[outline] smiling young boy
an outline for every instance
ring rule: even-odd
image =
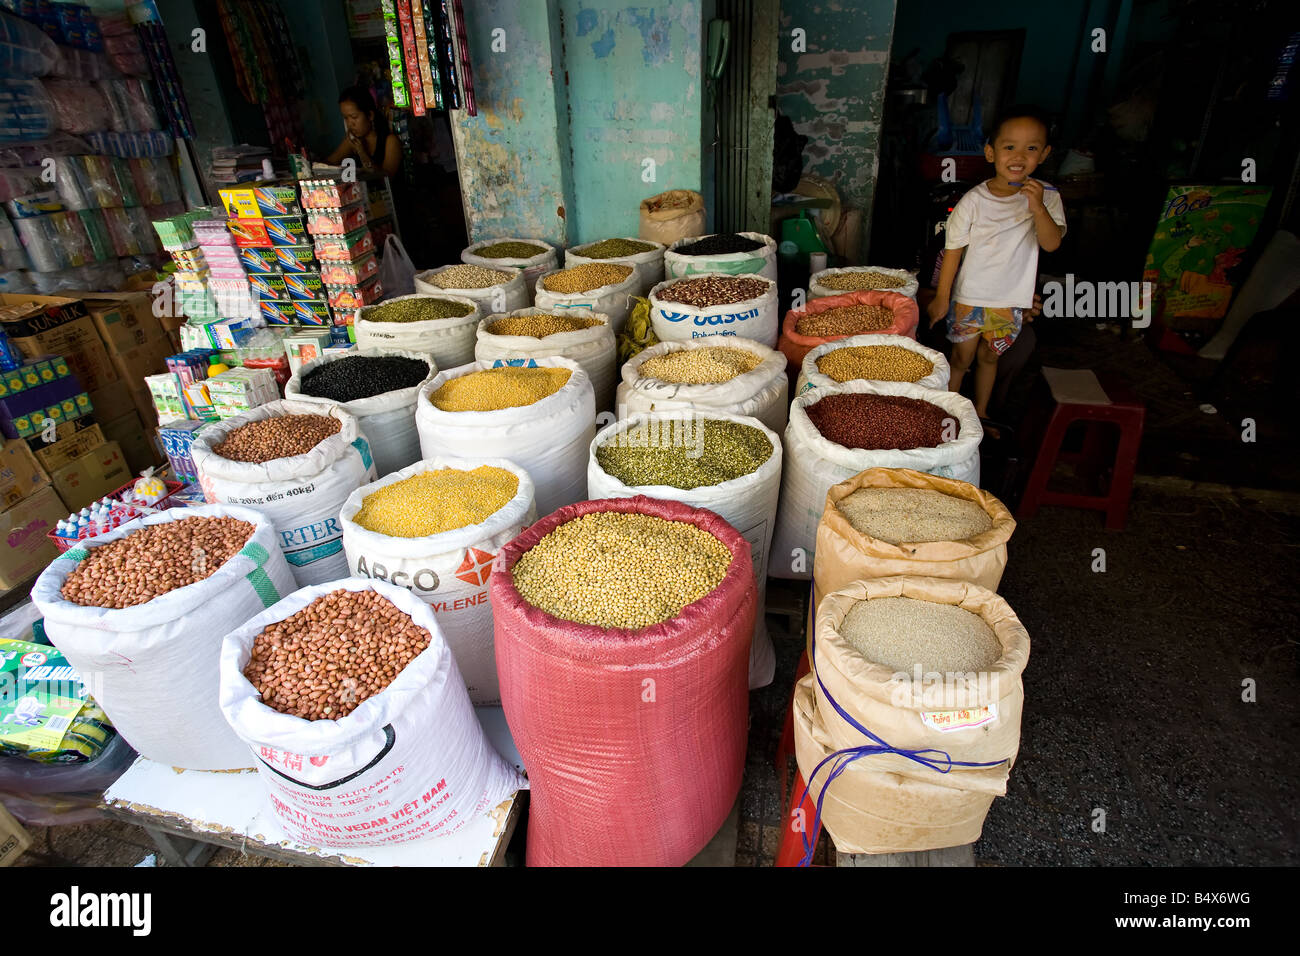
[[[1050,153],[1048,119],[1037,108],[1020,106],[1002,112],[984,149],[986,160],[994,165],[995,176],[972,189],[957,202],[947,220],[944,256],[935,296],[928,309],[932,325],[946,317],[949,341],[953,343],[949,389],[957,392],[967,371],[975,364],[975,408],[984,419],[995,381],[998,357],[1013,344],[1033,303],[1039,248],[1050,252],[1058,248],[1065,231],[1065,217],[1058,191],[1031,176]]]

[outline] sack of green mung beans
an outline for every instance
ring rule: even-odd
[[[587,373],[592,382],[598,412],[613,409],[616,378],[616,338],[607,316],[597,312],[534,309],[518,310],[485,318],[478,325],[474,359],[481,361],[504,359],[523,359],[551,356],[568,358],[578,363]]]
[[[170,766],[207,771],[253,767],[253,759],[225,722],[218,705],[221,636],[292,592],[297,586],[282,553],[273,521],[255,509],[209,504],[196,508],[176,508],[138,519],[68,550],[46,568],[32,590],[32,600],[42,613],[47,636],[85,680],[87,688],[121,734],[143,756]]]
[[[372,349],[399,350],[430,355],[439,368],[455,367],[473,360],[475,329],[483,314],[476,300],[461,296],[415,293],[361,308],[354,324],[357,347],[362,350]]]
[[[685,341],[662,342],[639,352],[623,365],[616,397],[616,410],[621,417],[633,412],[678,411],[721,412],[753,417],[778,433],[785,428],[788,410],[788,380],[781,354],[753,340],[727,337]]]
[[[533,291],[539,275],[558,268],[559,259],[556,249],[542,240],[511,238],[502,238],[483,241],[472,244],[462,251],[461,260],[466,264],[495,269],[513,268],[522,271],[528,301],[519,307],[533,304]]]
[[[596,312],[606,315],[615,334],[621,331],[627,320],[638,285],[638,274],[632,265],[617,263],[591,262],[564,269],[543,273],[536,282],[534,302],[537,308],[549,310],[573,310],[579,312]]]
[[[506,459],[435,458],[413,465],[354,491],[342,507],[340,519],[350,575],[384,581],[407,589],[429,605],[454,655],[473,704],[500,703],[487,584],[492,559],[502,546],[535,520],[534,485],[526,471]]]
[[[861,266],[826,269],[810,276],[808,299],[840,295],[850,292],[879,290],[896,292],[915,299],[919,286],[916,276],[907,270],[881,267]]]
[[[677,278],[699,274],[717,273],[732,275],[759,274],[775,282],[777,278],[776,252],[777,244],[773,237],[753,232],[708,235],[703,237],[678,239],[669,246],[664,256],[665,278]]]
[[[429,606],[404,589],[383,582],[348,578],[298,590],[226,635],[220,654],[220,707],[231,728],[242,739],[270,798],[267,812],[292,839],[309,845],[339,848],[394,845],[451,834],[483,817],[528,783],[495,752],[477,718],[452,653]]]
[[[776,345],[779,333],[777,282],[758,275],[735,276],[711,273],[664,281],[654,286],[649,295],[651,325],[660,341],[688,341],[706,338],[747,338],[771,347]]]
[[[795,390],[796,395],[813,388],[856,380],[909,382],[923,388],[947,389],[951,368],[943,353],[926,347],[905,336],[893,335],[858,335],[825,343],[813,349],[804,358]]]
[[[428,354],[382,348],[353,350],[343,353],[328,354],[303,364],[286,385],[285,396],[290,400],[340,406],[357,419],[358,426],[369,442],[377,474],[382,476],[410,465],[421,457],[414,412],[419,391],[439,372],[436,364]]]
[[[1028,633],[1005,600],[987,589],[969,583],[910,575],[858,581],[827,595],[817,606],[809,688],[814,702],[796,722],[796,754],[814,801],[824,786],[829,788],[822,821],[842,852],[901,852],[967,844],[977,839],[991,798],[1005,793],[1009,773],[1018,751],[1023,697],[1022,675],[1031,650]],[[813,772],[825,757],[864,746],[879,746],[881,741],[888,747],[930,758],[918,761],[890,751],[853,758],[833,783],[826,784],[828,766]]]
[[[275,525],[279,546],[299,587],[344,576],[347,572],[338,517],[340,508],[352,491],[377,477],[369,444],[355,417],[340,406],[313,402],[283,400],[262,405],[231,419],[214,423],[198,434],[190,450],[208,502],[243,505],[265,514]]]
[[[979,485],[979,445],[984,433],[971,401],[956,393],[923,388],[907,383],[857,380],[807,391],[794,399],[784,437],[785,460],[781,498],[769,575],[806,580],[812,573],[817,529],[825,509],[827,492],[833,486],[871,468],[908,468]]]
[[[533,480],[538,515],[543,515],[585,497],[587,449],[595,433],[595,397],[589,377],[578,363],[568,358],[548,357],[475,362],[442,372],[424,387],[416,403],[416,422],[423,459],[441,456],[465,458],[506,458],[525,470]]]
[[[664,276],[663,260],[666,247],[663,243],[633,238],[616,238],[603,240],[569,248],[565,253],[565,266],[569,267],[593,262],[602,262],[627,265],[636,268],[637,282],[635,296],[645,297],[651,287],[663,280]]]
[[[749,688],[754,689],[771,683],[775,668],[775,654],[762,611],[765,601],[767,556],[774,527],[780,484],[782,450],[779,435],[754,418],[722,413],[636,413],[599,431],[592,442],[587,475],[587,493],[589,500],[640,496],[677,501],[715,512],[733,526],[750,544],[758,592],[758,609],[749,661]]]
[[[478,304],[482,315],[511,311],[529,306],[529,290],[521,270],[505,267],[487,267],[462,263],[424,271],[415,277],[416,293],[471,299]]]

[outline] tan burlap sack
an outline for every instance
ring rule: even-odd
[[[702,194],[691,190],[670,190],[640,201],[638,238],[657,242],[667,246],[680,239],[702,236],[707,222]]]

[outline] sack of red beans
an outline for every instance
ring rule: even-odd
[[[896,292],[870,290],[814,299],[803,308],[788,311],[783,322],[778,347],[786,356],[791,374],[798,374],[807,353],[819,345],[856,335],[894,334],[915,339],[919,318],[919,307],[914,299]]]
[[[220,664],[220,707],[266,785],[272,813],[289,838],[312,845],[341,848],[390,845],[454,833],[528,785],[495,751],[478,721],[455,660],[429,606],[405,589],[381,582],[350,578],[299,590],[225,636]]]

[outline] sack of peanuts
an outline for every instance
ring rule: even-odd
[[[507,312],[528,306],[529,290],[521,271],[512,268],[471,265],[462,263],[424,271],[415,276],[415,288],[417,293],[441,296],[445,295],[469,299],[477,303],[483,315]]]
[[[414,409],[420,389],[436,376],[439,367],[429,354],[385,348],[356,349],[341,353],[331,353],[303,364],[285,386],[286,399],[324,407],[337,405],[356,418],[358,428],[368,441],[377,474],[381,476],[406,467],[420,459],[419,437],[415,425]]]
[[[869,334],[890,334],[915,339],[920,311],[915,300],[894,292],[854,292],[808,301],[803,309],[788,311],[781,327],[779,348],[786,355],[791,373],[798,373],[807,354],[817,346],[853,336]]]
[[[651,287],[664,279],[664,255],[666,247],[663,243],[631,238],[614,238],[572,247],[565,251],[565,266],[569,267],[589,263],[608,263],[632,266],[636,271],[638,278],[633,296],[645,297]]]
[[[474,332],[483,314],[475,300],[463,296],[416,294],[390,299],[361,309],[354,324],[357,348],[363,351],[370,349],[428,354],[439,368],[454,367],[473,360]]]
[[[777,244],[773,237],[753,232],[716,234],[696,238],[682,238],[670,244],[664,255],[665,278],[679,278],[699,274],[760,275],[775,282],[777,278],[776,252]]]
[[[916,276],[907,270],[881,267],[861,266],[826,269],[813,274],[809,281],[808,298],[813,299],[840,295],[851,292],[864,291],[891,291],[915,299],[919,286]]]
[[[429,605],[455,658],[473,704],[496,704],[500,702],[487,583],[491,563],[499,549],[536,519],[533,482],[525,471],[506,459],[435,458],[418,463],[353,492],[342,507],[343,543],[351,576],[383,581],[405,588]]]
[[[769,574],[779,577],[808,580],[813,568],[816,535],[831,487],[871,468],[907,468],[979,485],[979,445],[984,433],[971,401],[956,393],[918,387],[907,383],[857,380],[807,391],[793,400],[784,437],[785,458],[781,498]]]
[[[681,279],[669,279],[655,286],[649,294],[651,324],[660,341],[690,341],[705,338],[747,338],[770,347],[776,346],[779,330],[777,282],[758,275],[736,276],[717,274],[703,274]]]
[[[1005,599],[972,583],[910,576],[897,576],[856,582],[829,594],[817,605],[812,670],[795,689],[795,750],[800,770],[810,788],[805,808],[813,808],[825,788],[821,821],[842,853],[908,852],[963,845],[977,841],[993,798],[1003,795],[1019,746],[1023,694],[1022,675],[1030,653],[1029,635]],[[890,747],[854,758],[854,747]],[[844,768],[832,783],[827,776],[839,760]],[[916,753],[918,761],[896,751]],[[840,758],[816,769],[838,753]]]
[[[430,607],[405,589],[381,582],[350,578],[299,590],[227,635],[221,648],[219,704],[230,726],[244,743],[267,789],[271,811],[289,838],[310,845],[337,848],[392,845],[456,832],[528,785],[493,749],[478,721],[453,656]]]
[[[554,356],[568,358],[580,365],[591,379],[598,412],[611,410],[614,406],[617,365],[616,360],[616,337],[607,316],[599,312],[523,309],[500,315],[489,316],[478,324],[474,360],[488,362],[501,359],[524,359]]]
[[[623,365],[615,403],[620,417],[635,412],[678,411],[721,412],[755,418],[779,434],[785,427],[788,413],[788,384],[783,355],[750,339],[729,337],[686,341],[662,342],[639,352]]]
[[[839,384],[853,380],[908,382],[924,388],[947,389],[950,376],[950,366],[943,353],[926,347],[905,336],[895,335],[857,335],[822,344],[808,352],[803,361],[795,390],[796,396],[812,388]]]
[[[476,362],[442,372],[424,387],[417,402],[416,419],[423,460],[437,457],[476,458],[505,458],[525,470],[533,480],[537,513],[544,515],[563,505],[582,500],[585,494],[587,449],[595,433],[595,399],[591,381],[580,365],[569,358],[550,357]]]
[[[487,240],[472,244],[462,251],[461,257],[462,263],[493,269],[516,269],[522,272],[528,301],[519,307],[533,304],[532,296],[534,287],[539,276],[558,267],[559,261],[557,251],[545,241],[532,239],[504,238]]]
[[[368,442],[359,429],[356,417],[337,405],[285,400],[263,404],[239,416],[207,426],[196,438],[190,450],[207,500],[212,503],[243,505],[261,512],[274,523],[280,548],[299,587],[347,575],[338,510],[354,489],[378,477]]]
[[[185,769],[222,770],[251,767],[254,761],[226,723],[218,705],[221,635],[279,601],[297,588],[271,520],[254,509],[219,505],[173,509],[138,519],[68,550],[47,567],[32,589],[32,599],[44,617],[45,633],[83,678],[87,689],[132,748],[151,760]]]
[[[670,190],[640,201],[638,238],[667,245],[681,238],[701,235],[706,227],[706,216],[702,194],[692,190]]]
[[[733,526],[750,544],[760,610],[765,603],[767,557],[774,528],[781,473],[782,447],[779,435],[754,418],[719,412],[638,412],[601,430],[593,441],[589,458],[587,495],[590,500],[639,496],[675,501],[714,512]],[[749,661],[749,688],[755,689],[771,683],[775,670],[775,653],[763,613],[757,613]]]
[[[620,263],[588,262],[563,269],[544,273],[536,281],[534,301],[538,309],[588,311],[606,315],[616,335],[624,327],[639,286],[638,274],[632,265]]]

